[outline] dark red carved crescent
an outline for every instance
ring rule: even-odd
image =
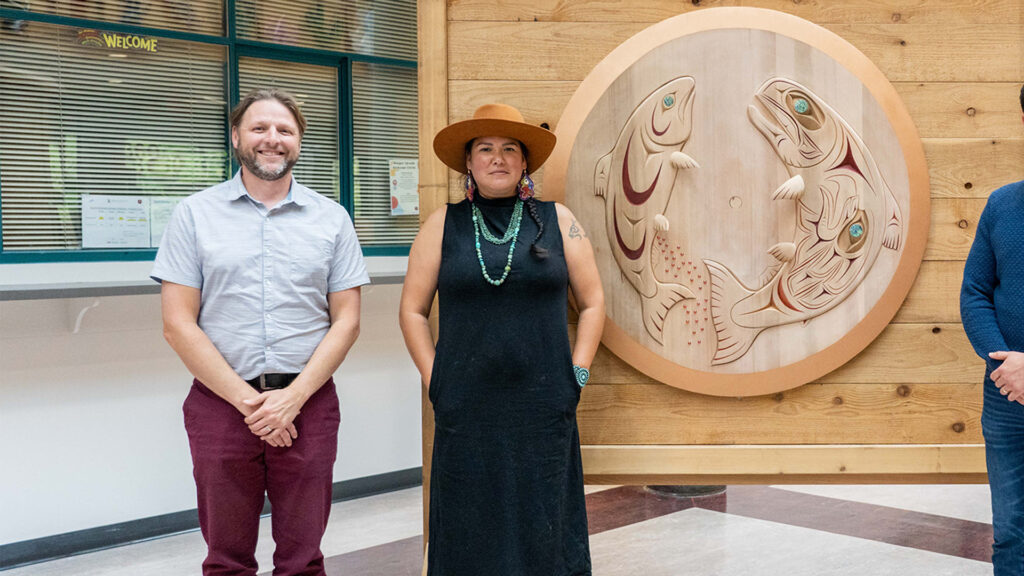
[[[615,232],[617,242],[620,248],[628,259],[633,260],[637,260],[642,256],[646,242],[646,229],[645,229],[643,238],[639,248],[635,249],[628,248],[621,236],[618,226],[617,219],[617,210],[616,201],[613,199],[613,225]]]
[[[622,164],[622,181],[623,189],[626,199],[632,204],[637,205],[641,205],[649,199],[655,188],[660,177],[660,173],[663,166],[659,166],[658,172],[649,188],[642,192],[637,193],[631,184],[628,165],[629,163],[629,155],[633,134],[631,134],[627,144]]]

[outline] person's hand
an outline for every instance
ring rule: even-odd
[[[988,354],[991,359],[1002,361],[1001,365],[989,375],[1002,394],[1006,396],[1008,401],[1016,401],[1024,404],[1024,353],[1012,351],[998,351]]]
[[[245,405],[252,407],[254,411],[245,418],[245,422],[249,427],[251,432],[272,446],[281,447],[291,447],[293,439],[298,438],[297,430],[293,422],[300,412],[302,401],[297,394],[287,388],[279,390],[273,390],[261,393],[259,396],[243,401]]]

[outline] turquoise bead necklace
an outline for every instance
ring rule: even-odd
[[[502,238],[498,238],[489,230],[479,209],[476,204],[472,204],[472,216],[474,228],[475,245],[476,251],[484,279],[492,285],[499,286],[505,281],[511,269],[511,263],[517,239],[519,234],[523,211],[523,203],[521,199],[517,199],[510,222]],[[506,263],[501,279],[495,280],[489,275],[482,255],[480,237],[481,233],[488,242],[494,245],[503,245],[510,242]]]

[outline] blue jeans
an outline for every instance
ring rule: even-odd
[[[988,476],[991,492],[994,537],[992,562],[995,576],[1024,576],[1024,405],[1006,400],[986,373],[984,389],[984,403],[982,419],[982,428],[985,441]]]

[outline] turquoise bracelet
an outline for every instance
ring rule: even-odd
[[[590,371],[586,368],[574,364],[573,369],[577,383],[581,388],[585,386],[589,379],[590,375]]]

